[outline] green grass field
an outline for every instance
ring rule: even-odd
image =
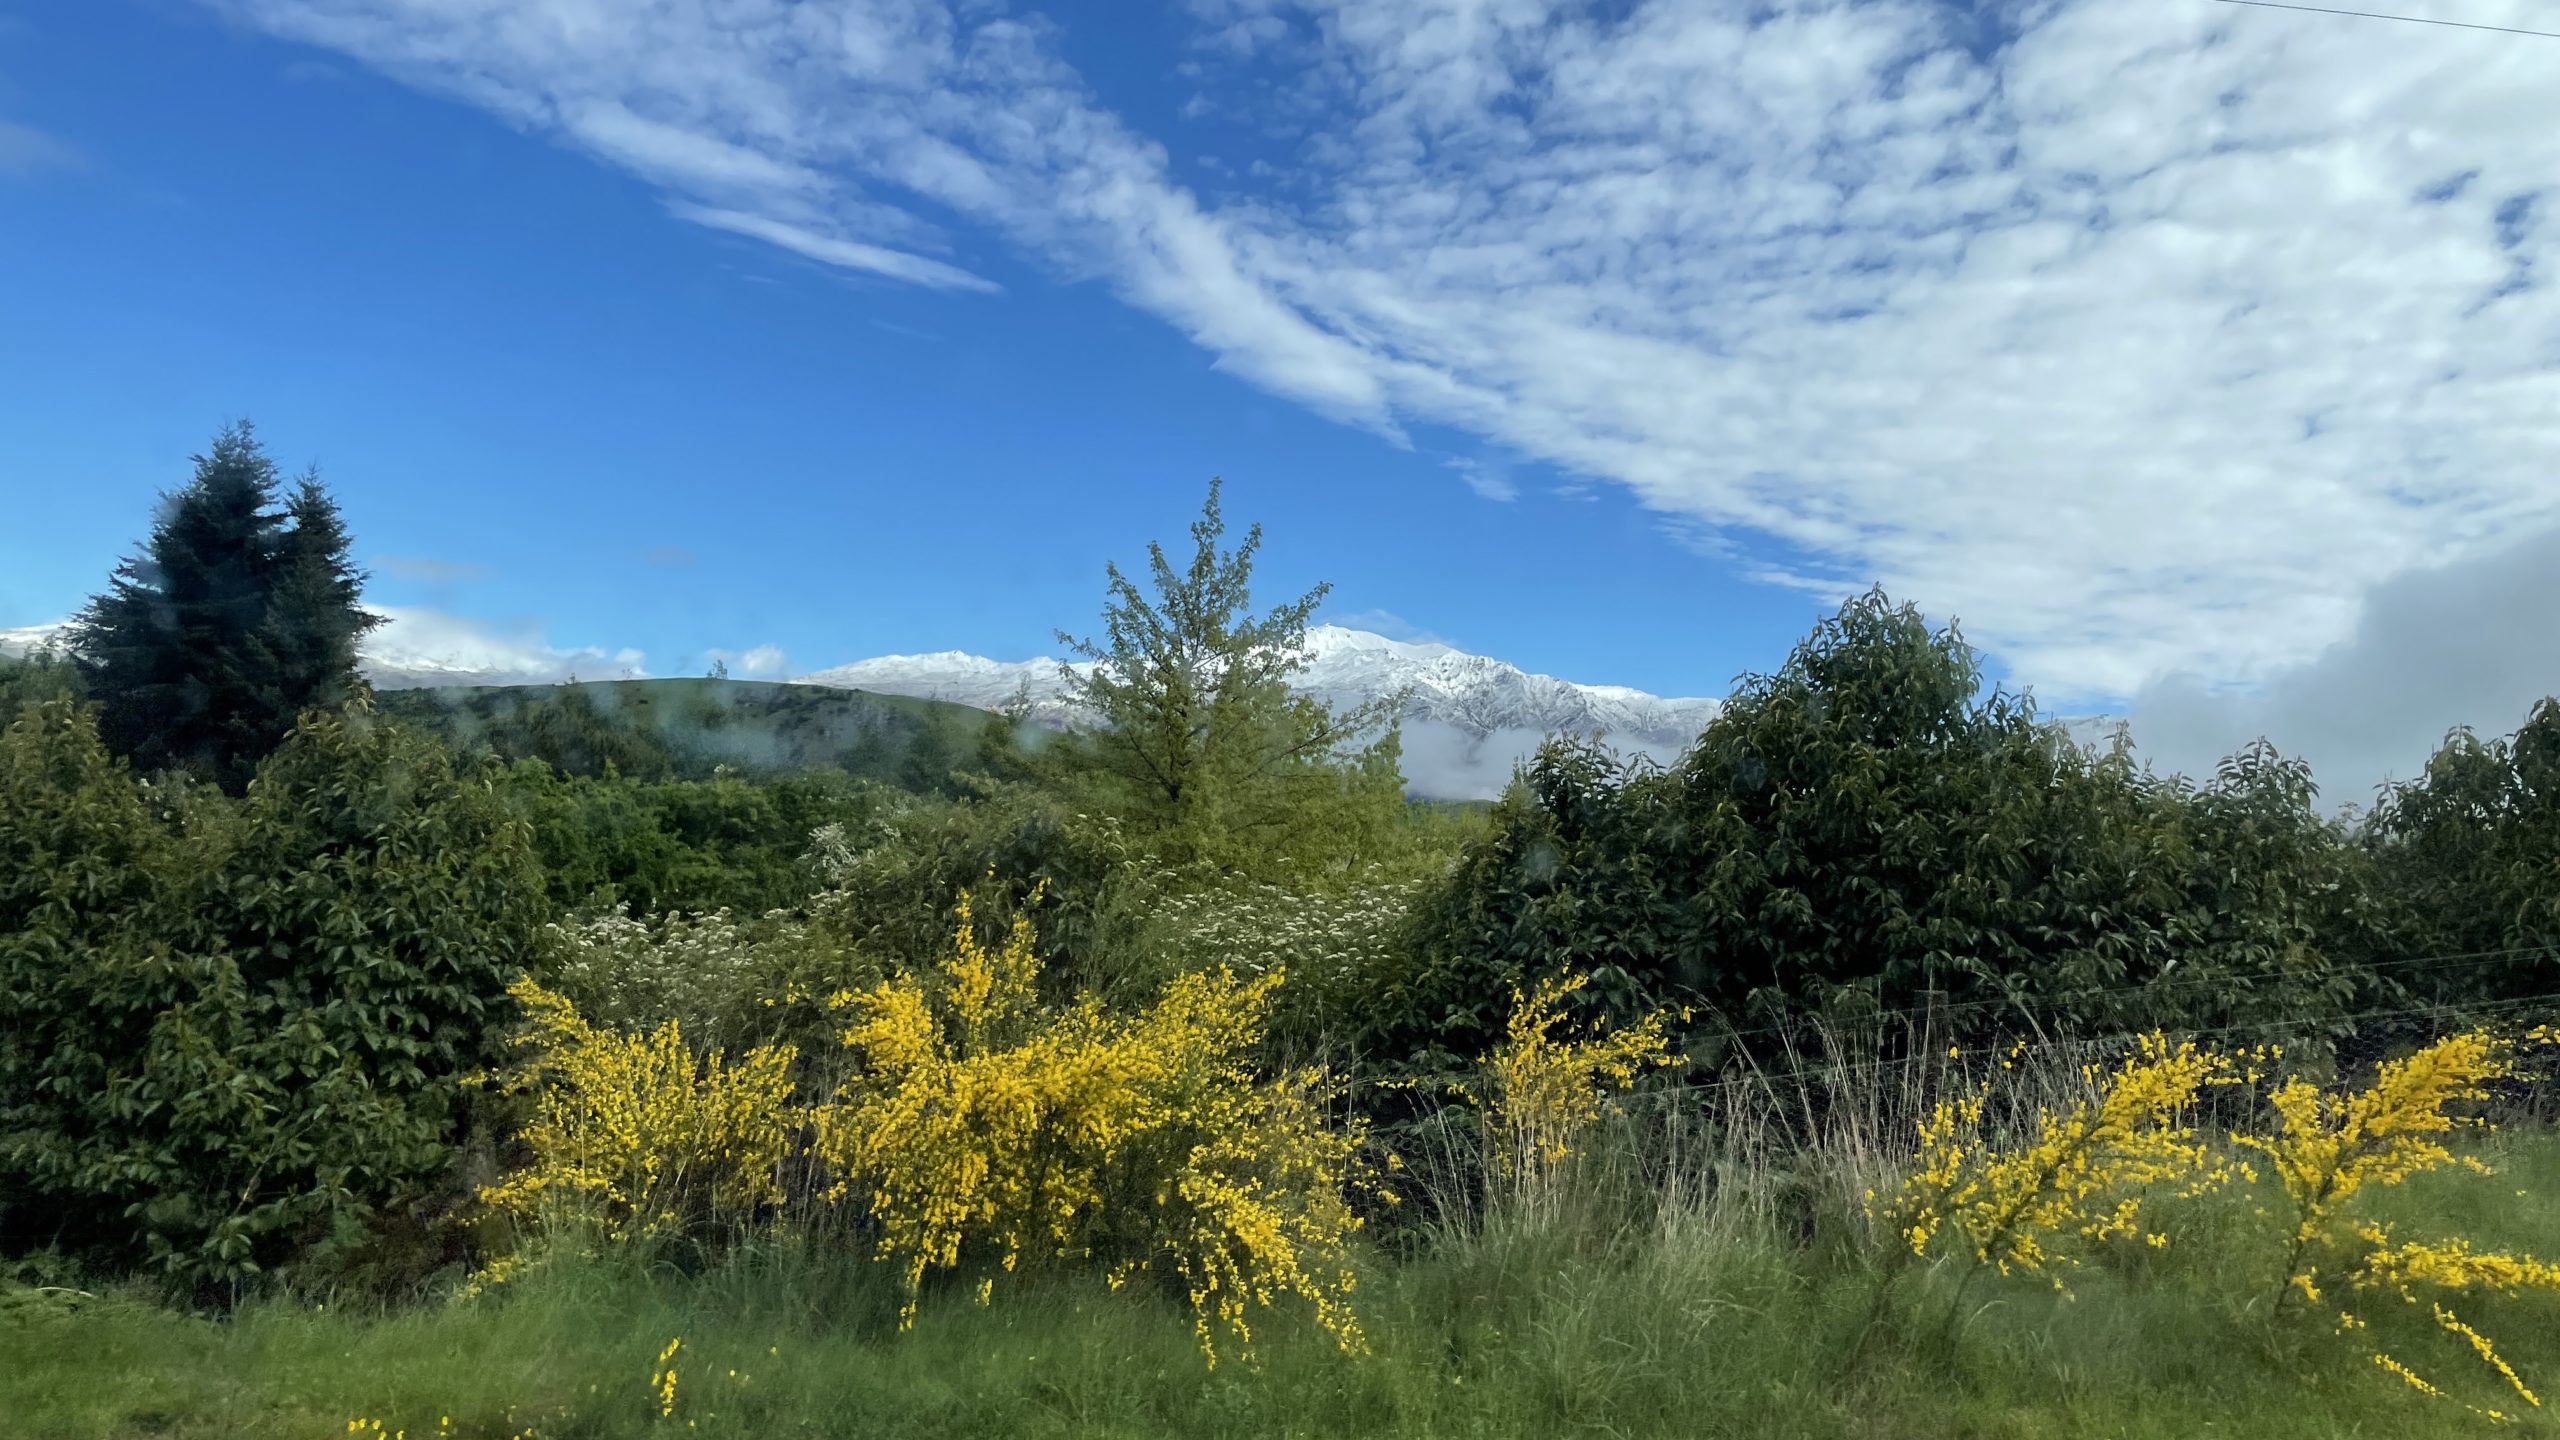
[[[1285,1313],[1264,1321],[1258,1360],[1204,1365],[1179,1302],[1065,1277],[999,1291],[983,1310],[958,1291],[932,1296],[911,1333],[896,1331],[894,1297],[876,1266],[793,1242],[753,1247],[700,1274],[619,1262],[565,1263],[475,1302],[431,1301],[379,1312],[270,1298],[223,1320],[180,1317],[137,1297],[13,1294],[0,1318],[0,1432],[15,1437],[344,1436],[358,1417],[413,1436],[1036,1436],[1788,1437],[2377,1437],[2560,1433],[2425,1318],[2392,1299],[2367,1302],[2375,1330],[2360,1344],[2314,1313],[2271,1328],[2266,1313],[2278,1266],[2245,1191],[2187,1215],[2168,1251],[2141,1251],[2077,1272],[2070,1299],[2033,1280],[1958,1285],[1950,1268],[1909,1270],[1883,1306],[1885,1325],[1858,1344],[1879,1287],[1852,1220],[1814,1210],[1779,1227],[1715,1209],[1450,1235],[1399,1259],[1377,1254],[1361,1295],[1370,1353],[1345,1357]],[[2386,1214],[2411,1235],[2456,1235],[2551,1256],[2560,1248],[2560,1138],[2498,1139],[2493,1180],[2448,1170],[2394,1191]],[[2469,1297],[2462,1311],[2507,1352],[2524,1378],[2560,1390],[2560,1303]],[[2377,1343],[2468,1400],[2527,1412],[2521,1425],[2498,1426],[2454,1401],[2422,1396],[2370,1362]],[[675,1404],[663,1417],[652,1362],[677,1338]]]

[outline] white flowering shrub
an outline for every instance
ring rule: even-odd
[[[697,1045],[735,1048],[795,1035],[823,1016],[822,998],[840,987],[877,979],[877,969],[783,910],[743,923],[724,910],[701,915],[666,913],[640,919],[620,910],[545,927],[548,988],[569,1000],[581,1016],[601,1027],[642,1033],[674,1019]]]
[[[1326,882],[1297,885],[1255,883],[1184,889],[1158,886],[1149,918],[1131,943],[1130,968],[1157,979],[1225,966],[1242,976],[1259,976],[1278,968],[1287,976],[1275,999],[1273,1038],[1300,1050],[1332,1048],[1355,1028],[1361,1015],[1390,990],[1403,965],[1405,923],[1426,879],[1377,865]]]

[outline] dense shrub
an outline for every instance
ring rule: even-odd
[[[548,985],[590,1022],[617,1029],[648,1032],[675,1022],[696,1046],[733,1046],[790,1037],[808,1045],[833,1031],[818,1000],[842,987],[870,984],[885,972],[880,962],[834,943],[803,919],[779,912],[740,922],[724,910],[701,916],[672,912],[641,918],[619,911],[552,923],[545,930],[543,969]]]
[[[2404,965],[2397,973],[2419,997],[2455,1003],[2493,1002],[2549,993],[2560,983],[2560,698],[2545,698],[2511,737],[2482,741],[2466,730],[2454,731],[2415,781],[2385,789],[2365,823],[2364,838],[2391,912],[2393,958],[2447,957],[2432,965]]]
[[[242,1278],[309,1249],[351,1240],[369,1210],[429,1186],[452,1158],[457,1076],[487,1060],[492,1006],[529,956],[542,911],[530,850],[488,775],[457,773],[438,746],[364,712],[307,715],[235,804],[211,793],[155,794],[106,754],[87,711],[57,700],[22,711],[0,736],[0,1199],[11,1249],[56,1244],[120,1261],[147,1259],[180,1284],[201,1288]]]
[[[520,761],[507,772],[509,794],[530,827],[551,902],[559,910],[627,908],[637,912],[730,910],[751,915],[801,906],[820,883],[802,863],[815,831],[830,824],[854,823],[895,801],[896,792],[831,770],[753,778],[725,773],[708,779],[639,780],[615,774],[594,778],[562,775],[537,762]]]
[[[1360,1030],[1401,974],[1408,954],[1412,906],[1446,863],[1428,865],[1372,863],[1341,877],[1310,876],[1283,883],[1204,877],[1159,869],[1143,877],[1146,898],[1102,966],[1124,986],[1142,992],[1184,973],[1225,968],[1250,976],[1285,971],[1289,980],[1273,998],[1272,1040],[1299,1056],[1329,1051]],[[1124,893],[1137,894],[1141,884],[1135,874],[1124,882]]]
[[[1042,1001],[1031,923],[1017,916],[999,947],[979,944],[966,902],[959,905],[956,951],[931,970],[918,967],[841,1001],[858,1070],[816,1115],[817,1155],[838,1178],[837,1194],[859,1198],[877,1226],[877,1252],[903,1272],[910,1318],[925,1276],[951,1270],[976,1278],[982,1300],[1000,1277],[1053,1262],[1097,1262],[1116,1284],[1153,1272],[1189,1298],[1199,1341],[1214,1363],[1220,1338],[1250,1347],[1252,1313],[1294,1294],[1346,1351],[1359,1347],[1347,1243],[1358,1224],[1343,1195],[1357,1136],[1329,1128],[1310,1073],[1258,1076],[1251,1061],[1278,972],[1247,982],[1224,970],[1179,976],[1148,1006],[1119,1012],[1086,995],[1060,1005]]]
[[[1500,997],[1532,976],[1587,972],[1591,1001],[1623,1019],[1693,1000],[1746,1029],[1789,1007],[1940,1007],[1959,1033],[2067,1024],[2120,1029],[2156,1022],[2223,1023],[2332,1014],[2349,985],[2318,941],[2326,916],[2353,907],[2361,879],[2340,833],[2313,813],[2307,776],[2260,747],[2235,758],[2201,793],[2137,770],[2124,746],[2095,754],[2038,720],[2030,701],[1983,687],[1975,656],[1952,629],[1933,633],[1915,612],[1872,594],[1848,604],[1799,645],[1777,674],[1749,677],[1676,768],[1624,763],[1592,743],[1551,741],[1495,811],[1494,831],[1425,904],[1415,969],[1370,1036],[1391,1053],[1481,1054],[1497,1030]]]
[[[1084,812],[1053,790],[1022,784],[985,784],[966,800],[908,797],[874,809],[857,824],[828,827],[818,834],[810,861],[828,888],[810,901],[812,933],[823,942],[888,963],[910,963],[945,946],[965,898],[986,940],[1001,935],[1017,915],[1029,915],[1057,985],[1113,989],[1110,960],[1154,888],[1155,867],[1113,816]]]

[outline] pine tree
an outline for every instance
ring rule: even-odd
[[[271,627],[280,663],[278,701],[294,713],[317,706],[336,707],[352,696],[357,685],[357,647],[361,637],[382,623],[382,617],[363,610],[359,602],[364,576],[349,560],[351,541],[334,500],[321,488],[316,471],[305,472],[285,510],[292,527],[284,535],[278,581],[270,602]]]
[[[221,430],[186,486],[164,497],[159,518],[140,552],[119,564],[108,588],[77,615],[65,641],[101,707],[101,734],[113,750],[144,769],[187,768],[239,793],[260,759],[282,742],[303,709],[340,703],[354,688],[354,642],[379,620],[356,606],[362,577],[347,561],[348,538],[333,503],[309,475],[280,507],[277,469],[245,420]]]

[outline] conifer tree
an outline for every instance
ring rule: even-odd
[[[364,575],[349,559],[351,542],[334,499],[320,486],[316,470],[305,471],[285,509],[291,528],[284,534],[277,586],[269,604],[280,664],[280,700],[296,714],[305,708],[342,705],[357,685],[357,643],[383,619],[359,606]]]
[[[355,641],[379,621],[356,604],[363,577],[348,560],[349,538],[330,499],[311,475],[280,505],[277,469],[245,420],[221,430],[186,486],[165,497],[151,536],[75,619],[65,641],[101,707],[101,738],[140,768],[194,770],[236,793],[305,709],[341,703],[355,686]]]

